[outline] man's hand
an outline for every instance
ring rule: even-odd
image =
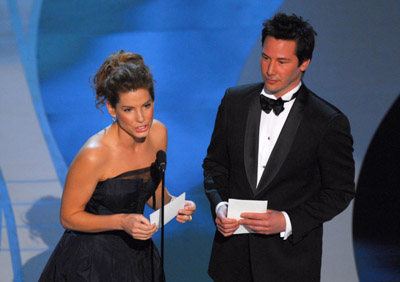
[[[274,210],[267,210],[267,213],[242,213],[241,216],[243,219],[239,220],[239,224],[242,224],[256,232],[256,233],[268,235],[275,234],[285,231],[286,227],[286,223],[285,218],[282,212]]]
[[[225,216],[227,216],[227,206],[225,205],[221,205],[218,209],[215,220],[216,226],[219,231],[222,235],[226,237],[232,235],[236,230],[239,226],[238,221],[234,219],[229,219]]]

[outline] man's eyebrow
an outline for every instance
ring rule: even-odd
[[[291,61],[291,59],[286,57],[278,57],[277,59],[281,61]],[[269,57],[266,53],[262,52],[262,56],[267,57]]]

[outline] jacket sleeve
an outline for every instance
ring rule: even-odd
[[[218,109],[214,130],[212,134],[211,141],[207,151],[207,155],[203,162],[204,176],[204,186],[205,192],[210,202],[210,207],[214,219],[215,217],[215,209],[218,203],[228,200],[227,194],[229,175],[229,156],[227,146],[227,118],[226,107],[227,99],[225,94]]]
[[[286,211],[288,214],[292,223],[293,233],[289,238],[293,243],[300,241],[305,236],[314,229],[318,227],[324,222],[330,220],[345,209],[354,197],[355,193],[354,175],[353,144],[353,140],[350,131],[350,126],[346,117],[343,114],[339,113],[332,117],[323,132],[317,151],[317,156],[320,187],[319,192],[300,205]]]

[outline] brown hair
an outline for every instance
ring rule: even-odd
[[[112,54],[106,59],[93,78],[93,83],[90,83],[91,87],[96,90],[96,107],[101,108],[108,100],[114,108],[119,101],[119,93],[126,92],[143,88],[148,90],[153,101],[155,100],[154,91],[154,83],[152,75],[149,68],[145,65],[143,57],[141,55],[121,50]]]

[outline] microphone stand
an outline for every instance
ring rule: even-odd
[[[164,194],[165,190],[165,167],[163,166],[161,166],[161,183],[162,188],[161,205],[161,268],[164,272],[164,208],[165,198]]]

